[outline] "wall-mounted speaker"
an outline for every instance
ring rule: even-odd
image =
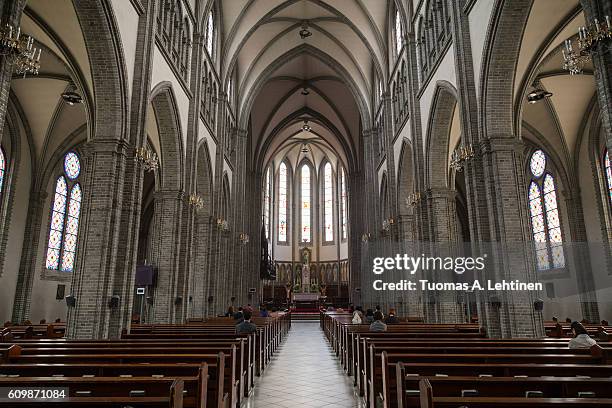
[[[66,303],[68,307],[75,307],[77,298],[73,295],[69,295],[65,297]]]
[[[208,303],[212,303],[214,301],[214,297],[211,295],[210,297],[209,295],[207,299]]]
[[[182,304],[183,297],[179,296],[175,298],[174,304],[177,306]]]
[[[538,312],[540,312],[543,310],[544,304],[543,300],[538,298],[534,302],[534,310]]]
[[[108,306],[112,309],[115,309],[119,307],[119,304],[120,296],[116,295],[113,295],[109,300]]]

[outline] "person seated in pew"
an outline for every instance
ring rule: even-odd
[[[243,313],[244,320],[239,323],[236,327],[236,334],[248,334],[256,332],[257,328],[255,324],[251,322],[252,313],[247,310],[246,309]]]
[[[389,309],[389,315],[385,318],[384,323],[388,325],[389,324],[398,324],[400,323],[398,318],[396,317],[394,308],[390,308],[392,309]]]
[[[243,309],[241,306],[237,309],[239,310],[235,313],[234,313],[233,317],[236,322],[236,324],[238,324],[244,320]]]
[[[556,324],[558,323],[558,318],[555,316],[552,317],[552,322]]]
[[[374,320],[370,325],[369,330],[373,332],[386,332],[387,330],[387,326],[383,321],[384,316],[383,316],[382,312],[378,311],[377,310],[374,314]]]
[[[568,317],[567,317],[565,321],[565,323],[569,323],[570,324],[572,323],[572,319]]]
[[[372,309],[367,309],[366,312],[365,319],[365,323],[370,324],[374,321],[374,313]]]
[[[363,321],[364,317],[363,313],[362,308],[361,306],[357,306],[357,307],[353,313],[352,319],[352,323],[355,324],[361,324]]]
[[[61,318],[57,318],[54,323],[61,323]]]
[[[609,326],[609,322],[606,320],[602,320],[601,323],[602,326]]]
[[[592,346],[597,342],[588,335],[587,331],[581,323],[575,321],[571,324],[571,328],[574,335],[574,338],[571,339],[568,345],[569,349],[588,349]]]
[[[260,317],[270,317],[270,315],[268,311],[266,306],[264,305],[263,304],[260,308]]]
[[[224,316],[227,317],[233,317],[235,313],[234,312],[234,308],[231,304],[228,308],[228,309]]]

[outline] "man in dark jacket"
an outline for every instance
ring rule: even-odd
[[[236,326],[236,334],[254,333],[257,329],[256,325],[251,322],[252,313],[247,310],[246,309],[243,313],[244,320],[238,324]]]
[[[395,309],[391,308],[389,311],[389,315],[384,319],[384,323],[388,325],[389,324],[399,324],[399,320],[396,316],[395,313]]]

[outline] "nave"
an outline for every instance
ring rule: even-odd
[[[342,369],[330,345],[326,340],[322,331],[317,321],[292,322],[292,328],[260,380],[256,383],[254,393],[245,408],[292,408],[296,407],[313,408],[341,408],[364,407],[355,394],[350,379]]]

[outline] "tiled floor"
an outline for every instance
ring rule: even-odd
[[[351,377],[346,376],[343,370],[319,326],[319,321],[314,322],[293,322],[292,327],[289,334],[260,379],[256,381],[254,393],[248,400],[245,408],[294,408],[298,407],[317,408],[361,408],[359,400],[354,394]]]

